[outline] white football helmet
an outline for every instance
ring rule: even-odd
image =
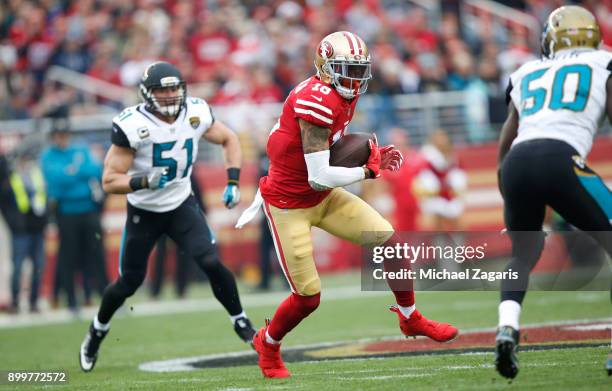
[[[315,60],[315,66],[317,70],[317,74],[321,80],[332,85],[343,98],[347,99],[351,99],[366,92],[369,80],[372,78],[371,69],[371,59],[368,48],[363,40],[353,33],[346,31],[339,31],[326,36],[320,43],[317,48]]]

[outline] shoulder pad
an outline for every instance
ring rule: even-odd
[[[340,103],[336,92],[329,86],[322,83],[313,82],[312,84],[295,92],[294,110],[295,116],[317,125],[327,127],[332,125],[336,117]]]
[[[123,111],[113,118],[113,123],[117,125],[122,129],[127,132],[130,128],[137,127],[140,122],[141,124],[142,114],[137,111],[138,105],[126,107]]]
[[[149,118],[147,118],[138,110],[143,110],[143,107],[138,106],[145,106],[141,104],[129,107],[123,110],[120,114],[113,118],[113,124],[119,127],[123,132],[127,138],[132,148],[137,149],[144,143],[148,141],[150,129],[154,125]]]

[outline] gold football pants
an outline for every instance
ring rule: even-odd
[[[335,188],[326,198],[317,205],[309,208],[289,209],[280,209],[264,201],[264,209],[273,238],[278,258],[284,273],[294,293],[305,296],[315,295],[321,291],[321,285],[313,256],[313,247],[311,233],[311,227],[316,226],[335,236],[363,246],[373,246],[380,245],[387,241],[393,234],[393,229],[390,223],[368,204],[360,198],[341,188]]]

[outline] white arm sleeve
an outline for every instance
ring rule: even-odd
[[[329,150],[325,150],[306,154],[304,154],[308,172],[308,181],[313,190],[322,191],[332,188],[345,186],[365,179],[365,173],[363,167],[357,167],[349,168],[329,165],[330,154]]]

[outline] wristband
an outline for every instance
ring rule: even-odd
[[[132,177],[129,182],[129,185],[133,192],[134,191],[140,190],[148,187],[148,181],[146,176],[135,176],[137,177]]]
[[[238,185],[239,181],[240,172],[240,168],[239,168],[232,167],[227,169],[228,180],[228,184],[231,184]]]

